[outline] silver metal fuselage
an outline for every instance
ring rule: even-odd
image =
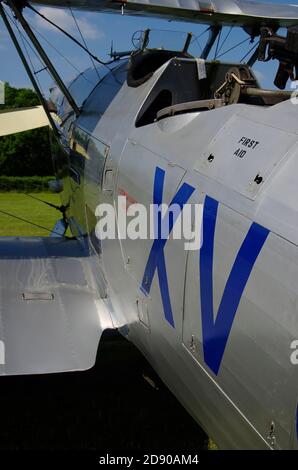
[[[298,338],[298,205],[298,131],[297,127],[298,107],[288,101],[269,108],[242,104],[233,105],[207,111],[180,114],[140,127],[135,125],[140,109],[168,64],[161,67],[148,81],[138,88],[130,88],[126,82],[126,63],[122,64],[103,79],[93,90],[86,90],[81,82],[77,81],[77,94],[82,93],[82,112],[79,118],[69,117],[62,126],[65,149],[65,163],[70,173],[63,173],[61,159],[56,161],[58,175],[63,176],[62,202],[69,205],[68,214],[73,235],[89,235],[94,257],[98,257],[98,282],[101,294],[108,304],[115,324],[141,351],[177,398],[221,448],[252,449],[297,449],[297,430],[298,367],[291,363],[291,343]],[[232,303],[243,274],[235,262],[240,256],[243,269],[250,262],[240,250],[253,226],[269,232],[256,259],[236,309],[231,328],[225,325],[229,334],[218,371],[206,357],[208,338],[204,340],[202,313],[204,265],[199,251],[185,251],[183,240],[168,240],[164,249],[166,269],[174,323],[174,328],[165,318],[158,275],[156,270],[149,296],[145,295],[140,288],[153,240],[104,240],[98,243],[92,235],[96,219],[93,213],[100,202],[117,203],[117,195],[125,194],[131,199],[148,207],[153,201],[153,190],[156,167],[165,171],[163,202],[169,204],[184,183],[195,189],[188,202],[216,205],[214,239],[211,263],[213,267],[213,284],[211,290],[214,306],[214,323],[230,276],[237,274],[231,289]],[[239,147],[246,149],[246,158],[238,158],[235,153]],[[254,147],[241,147],[246,138],[259,144]],[[60,116],[67,115],[67,108],[60,107]],[[222,335],[220,328],[215,334]]]

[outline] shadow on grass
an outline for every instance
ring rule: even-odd
[[[27,449],[31,450],[50,449],[106,450],[111,451],[122,450],[133,451],[142,450],[151,451],[155,450],[196,451],[208,448],[208,438],[168,390],[159,382],[159,391],[151,387],[141,376],[144,371],[154,378],[154,373],[146,361],[136,348],[120,336],[107,334],[103,336],[100,346],[96,366],[88,372],[38,376],[0,377],[1,415],[0,440],[0,449]]]

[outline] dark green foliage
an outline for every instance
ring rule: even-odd
[[[49,140],[49,133],[48,128],[43,128],[4,137],[0,137],[0,175],[15,176],[32,176],[37,175],[42,176],[46,176],[53,173],[53,168],[52,164]],[[0,105],[0,111],[7,109],[20,108],[33,106],[39,104],[38,98],[33,90],[27,89],[19,89],[11,87],[5,83],[5,105]]]
[[[21,88],[19,89],[12,87],[7,83],[5,83],[5,104],[0,106],[0,110],[7,109],[28,107],[38,105],[40,104],[38,98],[36,94],[33,90],[29,89]]]
[[[6,176],[0,175],[0,192],[14,191],[15,192],[45,192],[49,191],[48,185],[48,181],[53,180],[53,176],[49,176],[39,177],[41,176],[23,177]]]

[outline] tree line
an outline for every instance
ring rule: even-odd
[[[53,170],[49,138],[49,128],[41,128],[3,137],[0,137],[0,175],[7,176],[47,176],[53,174]],[[35,106],[40,104],[36,93],[31,89],[11,87],[8,83],[5,83],[5,104],[0,106],[0,112],[7,110]]]

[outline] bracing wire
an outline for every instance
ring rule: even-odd
[[[15,26],[17,29],[24,48],[26,54],[32,70],[38,85],[39,89],[42,91],[41,83],[40,82],[35,70],[34,66],[27,48],[25,43],[26,39],[21,32],[16,22],[15,25]],[[39,57],[40,62],[42,63],[40,59]],[[44,63],[43,66],[44,68]]]
[[[34,54],[40,63],[42,67],[41,71],[42,70],[47,70],[48,74],[49,72],[47,68],[33,47],[20,30],[16,20],[6,11],[5,12],[6,14],[17,30],[23,46],[23,48],[30,64],[33,73],[37,82],[38,86],[42,93],[42,87],[37,75],[38,75],[38,72],[36,72],[32,61],[30,55],[26,46],[26,42],[30,49]]]
[[[222,32],[222,27],[219,32],[217,41],[216,48],[214,56],[214,60],[216,60],[218,53],[218,51],[220,43]]]
[[[75,66],[68,58],[61,53],[61,51],[52,44],[39,30],[32,25],[30,25],[31,29],[35,31],[47,44],[50,47],[68,63],[70,67],[71,67],[77,72],[84,77],[85,80],[92,85],[94,85],[94,83],[89,80],[80,69]]]
[[[81,48],[91,57],[93,58],[93,60],[108,68],[110,72],[111,70],[109,66],[109,65],[113,63],[115,60],[110,61],[106,62],[100,59],[89,51],[84,45],[73,36],[66,31],[62,28],[50,20],[31,5],[27,4],[28,7],[44,20],[53,26],[65,35],[74,42]]]
[[[100,81],[101,78],[97,69],[95,65],[94,59],[93,59],[92,55],[91,55],[86,42],[79,25],[77,20],[75,16],[71,7],[69,7],[70,12],[75,24],[78,31],[86,49],[88,50],[88,54],[92,65]]]
[[[228,53],[232,51],[251,40],[250,37],[249,37],[235,45],[224,52],[222,54],[218,55],[217,59],[221,58],[222,57]]]
[[[18,26],[17,21],[12,18],[8,12],[6,12],[8,17],[13,21],[15,25],[22,40],[23,45],[25,46],[24,42],[26,42],[28,46],[40,63],[42,67],[42,69],[38,71],[35,71],[32,62],[30,59],[26,46],[25,49],[27,54],[28,60],[29,60],[35,76],[41,71],[46,70],[51,78],[51,74],[49,73],[48,69],[28,40],[23,34],[20,30]],[[79,69],[66,57],[62,53],[36,28],[30,24],[31,29],[35,31],[55,52],[59,55],[77,72],[89,83],[94,86],[96,83],[92,82],[85,76],[83,72]],[[37,79],[38,84],[41,89],[41,86],[39,80]]]
[[[226,35],[226,36],[222,42],[222,43],[217,52],[217,54],[219,54],[223,48],[223,47],[228,39],[234,27],[232,26],[231,26],[228,31]]]
[[[27,192],[25,192],[21,194],[23,194],[28,197],[45,204],[61,212],[62,208],[58,206],[48,202],[36,197],[31,194]],[[0,183],[0,187],[7,188],[5,189],[10,189],[10,186],[2,182]]]
[[[7,216],[15,219],[29,224],[36,227],[44,230],[50,233],[54,233],[60,236],[61,236],[61,234],[47,227],[45,227],[41,225],[15,215],[9,212],[0,209],[0,213],[1,213]],[[69,237],[64,237],[67,238]]]
[[[203,49],[203,48],[200,43],[199,39],[205,34],[209,31],[210,27],[208,25],[207,29],[206,29],[197,36],[194,36],[191,42],[192,45],[195,41],[198,44],[201,51],[202,53]]]
[[[255,43],[257,44],[254,44],[252,48],[246,53],[240,61],[241,63],[252,53],[256,50],[259,45],[259,43]]]
[[[35,72],[33,64],[30,55],[26,46],[26,41],[30,48],[36,56],[41,64],[44,65],[40,58],[31,45],[26,39],[22,33],[19,28],[16,20],[10,16],[8,12],[6,13],[10,20],[14,25],[17,30],[25,52],[26,54],[32,70],[36,78],[40,90],[42,90],[41,85],[37,76],[36,76],[37,72]],[[4,214],[4,215],[26,223],[36,227],[44,230],[50,233],[54,233],[60,236],[62,235],[54,230],[18,216],[2,209],[0,209],[0,213]],[[47,205],[51,207],[56,210],[62,212],[62,208],[48,202],[40,199],[25,192],[24,195]],[[8,187],[3,182],[0,186]]]

